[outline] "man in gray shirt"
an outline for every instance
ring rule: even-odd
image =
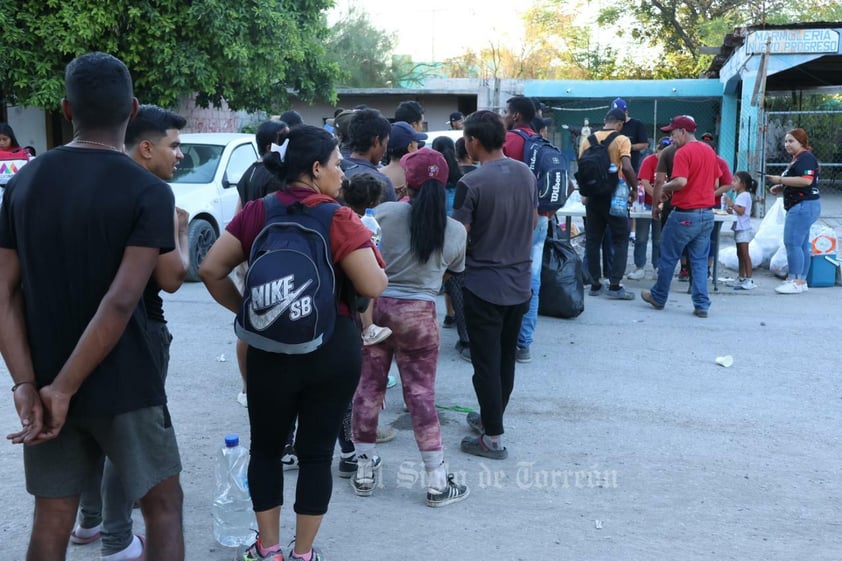
[[[531,296],[531,251],[533,231],[537,223],[537,190],[535,177],[524,163],[506,158],[502,150],[506,132],[504,123],[498,114],[490,111],[478,111],[465,118],[463,129],[466,147],[470,158],[481,163],[480,169],[464,176],[458,183],[454,202],[453,217],[464,224],[469,235],[464,278],[464,304],[474,369],[473,382],[481,413],[469,413],[467,419],[470,427],[480,433],[477,437],[465,437],[460,446],[464,452],[493,459],[505,459],[508,453],[502,442],[504,412],[513,388],[516,346],[522,318],[528,307]]]

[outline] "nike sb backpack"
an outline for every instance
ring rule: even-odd
[[[335,203],[322,203],[314,207],[308,207],[299,202],[288,206],[283,205],[273,193],[262,198],[266,215],[264,227],[255,239],[250,253],[249,264],[244,283],[243,301],[235,322],[235,332],[237,337],[253,347],[269,352],[298,355],[313,352],[329,340],[333,333],[338,304],[337,289],[329,240],[329,234],[333,216],[340,206]]]

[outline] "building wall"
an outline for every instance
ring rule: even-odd
[[[216,132],[240,132],[244,126],[261,122],[267,118],[265,113],[260,112],[254,113],[243,111],[232,111],[224,101],[221,107],[202,108],[196,105],[194,96],[190,96],[182,101],[175,111],[187,119],[187,124],[183,132],[195,133]]]

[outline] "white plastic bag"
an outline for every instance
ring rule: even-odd
[[[719,261],[722,265],[731,270],[738,270],[738,260],[736,251],[736,247],[732,246],[721,248],[719,252]]]
[[[811,255],[828,255],[837,253],[837,236],[834,229],[824,225],[814,224],[810,228],[811,251]]]
[[[781,246],[775,253],[770,260],[769,267],[770,271],[776,276],[780,278],[786,278],[788,274],[788,264],[785,246]]]
[[[769,210],[761,222],[753,240],[757,245],[761,251],[760,262],[757,266],[768,264],[769,261],[783,244],[783,233],[786,216],[786,212],[783,207],[783,198],[778,198]],[[754,258],[752,255],[752,261],[754,262]]]

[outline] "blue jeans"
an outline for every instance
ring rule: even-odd
[[[785,222],[783,239],[787,255],[788,271],[788,279],[806,279],[809,270],[811,254],[810,239],[810,227],[818,218],[821,212],[820,200],[804,200],[787,210]]]
[[[646,263],[646,253],[650,235],[650,228],[652,233],[652,266],[657,268],[660,255],[661,226],[660,221],[654,221],[650,219],[635,218],[634,264],[636,269],[644,268]],[[646,210],[651,210],[651,206],[646,205]]]
[[[537,225],[533,232],[533,243],[531,253],[531,282],[532,296],[529,303],[529,307],[523,318],[516,345],[521,348],[528,348],[532,343],[538,313],[544,243],[547,237],[548,217],[539,215]]]
[[[686,246],[689,253],[689,264],[692,272],[691,279],[691,295],[694,307],[698,310],[709,310],[710,304],[707,287],[707,263],[711,232],[714,226],[714,219],[712,211],[707,209],[684,212],[673,209],[668,218],[662,231],[657,281],[651,290],[651,295],[657,304],[662,305],[666,303],[676,264]]]

